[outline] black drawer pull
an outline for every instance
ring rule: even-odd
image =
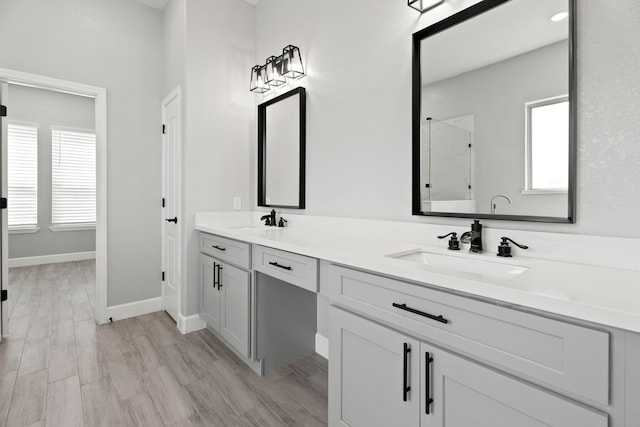
[[[403,400],[405,403],[408,399],[408,392],[412,389],[408,384],[408,358],[411,351],[410,345],[404,342],[404,347],[403,370]]]
[[[433,360],[429,352],[426,352],[425,359],[425,396],[426,394],[425,401],[425,412],[428,416],[430,413],[430,406],[433,402],[433,398],[430,395],[430,382],[431,384],[430,375],[430,366]]]
[[[285,266],[281,265],[276,262],[269,262],[269,264],[274,266],[277,267],[287,270],[292,270],[292,267],[290,266]]]
[[[212,248],[222,251],[226,251],[226,248],[221,247],[216,245],[213,245]]]
[[[425,317],[429,318],[442,323],[447,324],[448,320],[446,319],[441,315],[436,316],[419,310],[408,307],[405,303],[401,304],[393,303],[392,305],[397,308]]]

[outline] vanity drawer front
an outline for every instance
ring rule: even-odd
[[[329,269],[329,296],[332,303],[345,306],[415,335],[427,341],[439,344],[534,382],[564,390],[602,404],[609,404],[609,337],[608,333],[547,318],[444,292],[437,291],[426,287],[338,266],[332,264]]]
[[[313,258],[284,251],[256,245],[254,248],[254,257],[253,266],[254,270],[264,273],[315,293],[318,293],[318,260]]]
[[[222,261],[226,261],[230,263],[246,269],[250,269],[250,244],[210,234],[200,233],[200,251]]]

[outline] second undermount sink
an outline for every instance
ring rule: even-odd
[[[437,268],[442,268],[458,272],[472,273],[480,275],[501,278],[513,278],[527,271],[529,267],[493,260],[485,259],[474,259],[472,254],[468,256],[462,255],[449,255],[430,252],[419,249],[417,250],[387,255],[387,257],[411,262],[427,266],[431,266]]]

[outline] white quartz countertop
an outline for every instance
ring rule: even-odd
[[[262,226],[241,216],[232,219],[224,216],[196,215],[195,228],[200,231],[295,253],[428,285],[434,287],[485,298],[640,333],[640,271],[555,261],[523,256],[500,259],[494,253],[470,254],[463,250],[455,253],[446,250],[446,244],[432,246],[389,238],[370,238],[333,231],[331,227],[324,229],[313,229],[290,227],[282,228]],[[511,278],[502,278],[424,265],[408,261],[392,258],[386,255],[412,251],[420,249],[434,253],[490,262],[497,262],[527,267],[527,271]]]

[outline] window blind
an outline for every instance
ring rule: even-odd
[[[8,226],[14,228],[37,225],[37,188],[38,172],[37,159],[38,155],[37,138],[38,131],[37,126],[12,124],[8,123],[7,155],[8,173],[7,179],[8,191]]]
[[[96,220],[96,138],[94,133],[71,131],[53,128],[52,133],[52,225],[95,224]]]

